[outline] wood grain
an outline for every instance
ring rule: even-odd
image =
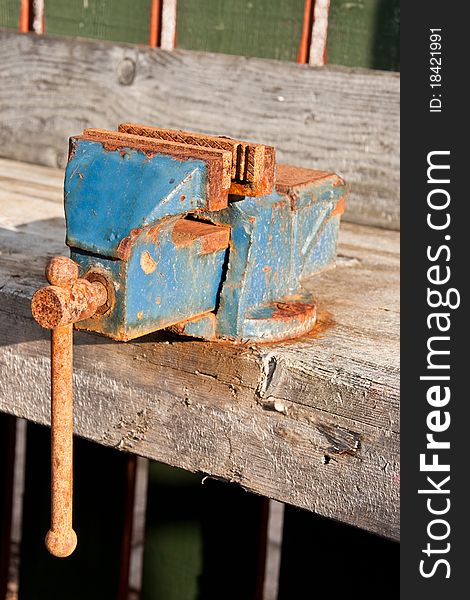
[[[240,345],[189,341],[161,332],[124,345],[93,334],[75,333],[74,432],[99,443],[238,484],[251,491],[319,513],[394,539],[398,538],[399,444],[398,395],[398,235],[394,232],[343,224],[337,269],[310,280],[319,300],[320,324],[313,333],[299,340],[275,345]],[[33,291],[44,284],[43,270],[49,255],[66,252],[61,202],[43,200],[38,194],[60,180],[57,170],[34,167],[0,159],[0,410],[40,423],[49,424],[49,346],[47,333],[34,323],[29,310]],[[10,176],[24,170],[26,179],[14,185]],[[29,195],[27,179],[32,180]]]
[[[0,48],[3,64],[0,76],[0,153],[4,157],[53,166],[65,165],[68,137],[87,127],[116,128],[119,122],[130,121],[217,135],[221,134],[276,146],[278,161],[301,166],[336,171],[350,182],[351,188],[345,219],[354,222],[398,229],[399,222],[399,75],[390,73],[327,67],[321,68],[256,59],[182,51],[171,52],[98,42],[32,36],[3,31],[0,35]]]

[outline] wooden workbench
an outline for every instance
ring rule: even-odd
[[[349,523],[393,539],[399,538],[399,464],[398,232],[344,223],[341,228],[338,268],[313,278],[310,285],[319,299],[320,319],[315,331],[300,339],[275,345],[238,345],[192,341],[160,333],[125,344],[91,334],[75,333],[75,433],[91,440],[189,470],[235,482],[251,491]],[[49,424],[49,350],[47,333],[33,322],[29,309],[32,292],[45,283],[43,272],[48,256],[65,253],[62,197],[63,170],[0,159],[0,410],[38,423]]]

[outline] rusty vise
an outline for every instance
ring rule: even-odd
[[[64,457],[53,470],[53,495],[52,526],[48,536],[48,547],[55,555],[66,556],[75,548],[76,538],[71,527],[71,467],[71,349],[72,327],[96,332],[124,342],[167,327],[188,336],[210,340],[273,341],[299,336],[315,326],[316,300],[302,285],[304,280],[334,264],[339,223],[348,187],[336,174],[276,164],[274,147],[231,139],[125,123],[115,131],[89,129],[71,138],[64,188],[67,240],[72,260],[58,256],[50,262],[46,273],[50,286],[37,291],[32,300],[32,313],[41,326],[52,329],[52,401],[53,450]]]
[[[102,333],[118,340],[128,340],[174,325],[184,334],[208,339],[227,338],[238,340],[278,340],[295,336],[311,329],[315,321],[315,300],[302,288],[302,280],[334,263],[339,219],[347,186],[334,174],[278,165],[275,170],[274,148],[263,145],[143,126],[124,124],[115,132],[86,129],[83,135],[72,138],[65,182],[65,207],[67,223],[67,243],[71,249],[71,257],[88,278],[102,281],[107,286],[109,302],[100,313],[78,323],[75,327]]]

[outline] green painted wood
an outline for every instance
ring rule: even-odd
[[[20,4],[21,0],[0,0],[0,28],[18,29],[20,9]]]
[[[44,536],[49,527],[50,505],[50,468],[49,463],[50,441],[50,430],[45,427],[28,423],[25,487],[22,535],[19,600],[117,600],[121,559],[122,537],[126,514],[127,455],[78,438],[74,438],[74,525],[78,538],[78,544],[74,553],[66,559],[57,559],[48,553],[44,545]]]
[[[143,576],[141,600],[193,600],[197,599],[198,577],[202,567],[202,530],[200,518],[201,505],[200,494],[202,475],[196,475],[152,461],[149,464],[149,474]]]
[[[351,526],[287,505],[285,506],[283,536],[278,600],[305,599],[325,597],[336,598],[395,600],[399,597],[399,544]],[[327,594],[316,594],[315,590],[328,590]],[[306,590],[311,590],[311,594],[305,594]]]
[[[176,39],[177,47],[187,49],[292,61],[296,60],[302,28],[304,4],[304,0],[237,0],[229,2],[225,0],[178,0]]]
[[[85,37],[125,42],[147,44],[149,37],[150,10],[151,0],[47,0],[45,4],[45,28],[47,34]]]
[[[327,54],[328,63],[349,66],[356,66],[388,70],[399,70],[399,44],[400,22],[399,0],[331,0],[328,31]]]
[[[141,600],[233,600],[261,600],[262,588],[267,516],[267,500],[259,496],[246,492],[238,486],[211,479],[203,480],[203,475],[190,473],[151,461],[149,468],[149,479],[144,558],[143,583]]]

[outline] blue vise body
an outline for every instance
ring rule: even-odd
[[[206,339],[257,340],[271,341],[295,337],[312,329],[316,319],[316,300],[301,284],[305,279],[334,265],[340,216],[344,209],[347,186],[336,174],[276,164],[273,147],[230,139],[124,123],[117,132],[93,129],[71,138],[64,186],[67,237],[72,259],[79,264],[82,277],[103,282],[108,292],[108,301],[94,317],[76,324],[76,329],[93,330],[123,342],[168,327],[182,334]]]

